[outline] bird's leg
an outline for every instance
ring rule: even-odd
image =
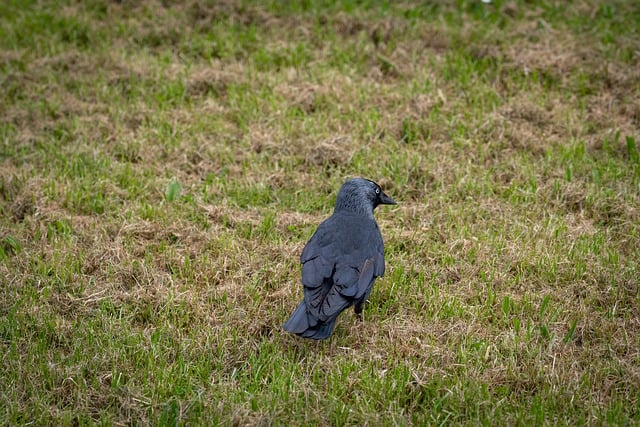
[[[358,320],[362,322],[363,320],[363,316],[362,314],[364,306],[364,301],[362,301],[357,303],[356,303],[354,307],[354,311]]]

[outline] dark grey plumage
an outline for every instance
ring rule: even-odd
[[[394,200],[385,194],[375,182],[361,178],[353,178],[343,184],[338,194],[333,214],[320,225],[303,250],[301,257],[304,298],[287,322],[283,326],[285,330],[306,338],[319,339],[326,339],[332,334],[338,315],[353,304],[356,314],[360,316],[365,302],[369,296],[375,278],[383,275],[385,270],[384,253],[384,246],[381,234],[373,215],[374,209],[381,204],[397,204]]]

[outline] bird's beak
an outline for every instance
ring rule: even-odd
[[[387,195],[383,192],[382,192],[380,196],[380,202],[381,204],[394,205],[398,203],[393,199]]]

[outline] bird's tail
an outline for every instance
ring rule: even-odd
[[[301,334],[309,328],[309,324],[308,317],[306,311],[306,306],[304,300],[296,309],[289,319],[285,323],[283,327],[286,331],[297,334]]]
[[[282,327],[287,331],[293,333],[305,338],[309,338],[318,340],[330,338],[335,325],[336,318],[329,319],[325,322],[317,322],[314,326],[310,326],[309,320],[307,315],[305,302],[303,301],[296,309],[289,319]]]

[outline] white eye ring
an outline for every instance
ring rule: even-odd
[[[377,187],[375,191],[377,195],[378,194],[380,193],[380,189],[378,188]]]

